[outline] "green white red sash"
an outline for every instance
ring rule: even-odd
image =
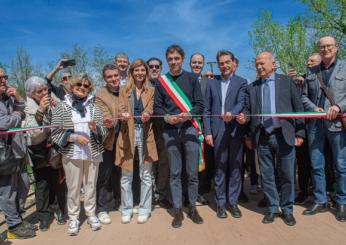
[[[185,94],[181,89],[179,86],[169,74],[165,75],[162,75],[159,79],[159,80],[161,84],[174,102],[179,108],[182,112],[190,112],[192,108],[192,104],[191,103]],[[199,152],[199,171],[203,171],[205,169],[204,152],[204,147],[203,140],[204,142],[204,137],[202,133],[202,129],[201,124],[198,119],[192,118],[194,119],[191,119],[192,124],[198,131],[199,135],[198,137],[200,145]]]

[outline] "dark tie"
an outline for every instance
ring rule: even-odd
[[[271,114],[271,100],[270,87],[268,81],[265,81],[263,84],[263,99],[262,97],[263,104],[262,113],[265,114]],[[262,120],[263,120],[262,122],[265,129],[268,133],[272,133],[274,128],[274,126],[273,121],[271,117],[263,117]]]

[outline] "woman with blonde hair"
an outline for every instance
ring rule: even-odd
[[[140,201],[138,213],[138,223],[142,224],[147,222],[151,214],[152,192],[152,163],[158,160],[152,125],[150,117],[153,113],[154,95],[154,88],[150,85],[149,78],[149,69],[146,64],[142,59],[137,59],[131,65],[129,69],[129,74],[126,86],[120,88],[119,106],[123,121],[121,124],[121,128],[117,143],[116,152],[116,164],[122,168],[121,185],[121,199],[122,223],[129,223],[132,217],[133,201],[132,185],[135,153],[137,147],[139,162],[139,173],[141,181]]]
[[[66,176],[66,180],[68,192],[67,203],[69,221],[68,233],[71,235],[77,235],[79,230],[80,196],[80,191],[82,183],[85,191],[84,200],[84,207],[86,215],[88,218],[87,222],[93,231],[101,228],[100,222],[95,214],[96,204],[96,186],[99,164],[102,160],[102,154],[104,149],[102,144],[107,134],[107,130],[103,124],[103,115],[101,110],[94,102],[94,96],[92,95],[93,85],[92,81],[88,75],[84,74],[78,74],[72,77],[71,84],[71,93],[65,95],[65,100],[58,105],[55,111],[53,111],[52,124],[62,125],[62,128],[52,130],[52,142],[59,146],[63,155],[62,161]]]

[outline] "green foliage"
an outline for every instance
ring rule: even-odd
[[[307,37],[307,29],[304,27],[303,22],[298,19],[291,20],[286,26],[273,21],[271,11],[262,11],[262,12],[259,18],[253,25],[251,33],[249,31],[250,42],[256,54],[257,54],[263,51],[270,51],[275,55],[277,63],[277,68],[284,73],[287,73],[289,63],[294,65],[298,73],[303,74],[306,70],[306,61],[308,57],[313,51],[313,46],[309,41]]]

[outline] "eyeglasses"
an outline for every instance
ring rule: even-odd
[[[193,61],[190,63],[194,64],[198,64],[202,65],[204,63],[201,61]]]
[[[8,75],[3,75],[5,76],[0,76],[0,80],[4,80],[2,79],[7,80],[8,79]]]
[[[324,50],[328,49],[328,50],[333,48],[336,46],[333,44],[329,44],[320,46],[319,47],[320,50]]]
[[[87,89],[88,89],[92,86],[90,84],[78,83],[77,82],[75,86],[79,87],[83,87]]]
[[[62,79],[63,81],[67,81],[69,79],[73,77],[71,76],[63,76]]]
[[[207,78],[213,79],[214,77],[214,75],[212,74],[205,74],[204,76]]]
[[[149,65],[150,70],[151,69],[156,68],[154,69],[159,69],[160,67],[160,65]]]

